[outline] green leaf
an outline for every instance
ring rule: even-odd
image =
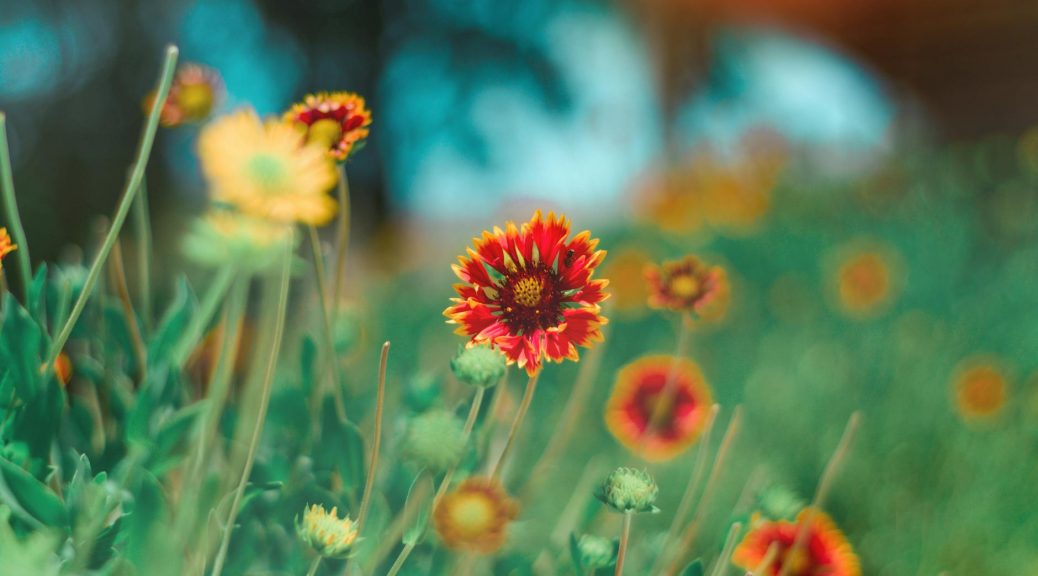
[[[68,523],[67,511],[61,499],[47,486],[26,471],[4,458],[0,457],[0,501],[7,505],[17,517],[36,527],[42,525],[56,527],[65,527]]]
[[[426,500],[426,496],[432,493],[433,489],[432,479],[427,474],[419,473],[408,492],[403,509],[408,510],[408,504],[418,487],[417,493],[420,499],[416,504],[417,512],[412,525],[405,532],[402,539],[403,545],[415,545],[426,531],[431,511],[431,500]]]
[[[583,574],[585,570],[582,565],[581,559],[581,555],[579,547],[578,538],[576,534],[571,532],[569,539],[569,548],[570,558],[578,574]]]
[[[321,437],[314,450],[313,457],[316,470],[335,470],[339,472],[343,486],[343,490],[355,503],[365,480],[366,456],[364,439],[359,429],[349,421],[343,421],[338,418],[331,398],[326,398],[322,410],[322,420]]]
[[[9,292],[5,298],[3,325],[0,329],[0,367],[7,370],[13,382],[18,398],[24,402],[31,400],[40,388],[42,379],[40,369],[44,362],[41,352],[42,334],[39,325],[35,323],[27,312]]]
[[[46,326],[46,291],[47,269],[46,264],[41,264],[28,289],[28,294],[27,303],[30,315],[40,326]]]
[[[680,576],[703,576],[704,572],[704,567],[703,563],[701,559],[696,559],[685,567],[680,574]]]
[[[149,362],[153,364],[170,361],[173,353],[179,340],[183,335],[195,311],[196,305],[196,299],[186,279],[182,278],[178,281],[173,302],[169,305],[160,322],[148,347],[148,354]]]
[[[177,450],[183,443],[199,416],[204,413],[210,403],[208,400],[202,400],[176,412],[157,425],[158,429],[153,438],[154,445],[146,467],[158,476],[176,466],[185,455]]]

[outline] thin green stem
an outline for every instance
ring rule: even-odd
[[[785,555],[779,571],[779,576],[786,576],[791,568],[789,558],[797,556],[797,551],[807,544],[807,539],[814,515],[822,504],[827,496],[837,471],[848,453],[860,422],[860,413],[856,412],[851,415],[836,449],[827,464],[821,477],[811,504],[800,521],[794,542],[789,552]]]
[[[381,350],[379,370],[372,452],[370,460],[370,464],[366,477],[364,491],[359,509],[357,524],[357,531],[360,532],[366,520],[372,494],[379,458],[381,439],[381,434],[384,405],[385,383],[386,379],[388,356],[391,343],[387,341],[383,345]]]
[[[220,268],[205,294],[198,309],[192,317],[191,321],[185,329],[172,355],[175,366],[182,366],[188,359],[192,349],[200,340],[206,328],[219,309],[236,276],[237,270],[232,266],[226,266]]]
[[[519,431],[524,421],[533,398],[539,376],[539,372],[529,377],[521,403],[512,424],[504,449],[492,470],[491,478],[495,479],[499,478],[506,460],[514,446]]]
[[[307,576],[315,576],[323,558],[322,556],[318,555],[310,565],[309,570],[308,568]]]
[[[658,573],[663,564],[669,556],[668,552],[672,542],[676,541],[681,527],[690,509],[704,477],[712,432],[720,407],[715,403],[711,409],[703,436],[700,440],[695,462],[684,493],[673,517],[664,542],[662,552],[658,556],[650,573]]]
[[[349,239],[350,217],[350,203],[348,179],[344,164],[340,163],[338,167],[339,175],[337,190],[339,205],[338,227],[336,244],[337,250],[337,257],[332,296],[332,318],[337,320],[345,281],[346,265]]]
[[[152,328],[152,318],[153,314],[152,301],[151,270],[151,258],[153,241],[148,204],[148,195],[146,182],[142,180],[134,206],[134,226],[137,239],[137,256],[139,285],[140,313],[146,332],[150,332]]]
[[[742,528],[741,522],[734,522],[731,526],[727,535],[721,554],[717,559],[711,572],[711,576],[723,576],[730,557],[736,543],[736,539]]]
[[[103,267],[119,234],[143,180],[145,169],[150,155],[158,125],[160,112],[166,100],[175,70],[178,53],[177,47],[170,45],[167,49],[155,99],[144,129],[131,175],[128,181],[111,226],[97,255],[89,271],[81,293],[74,306],[70,315],[63,328],[54,341],[49,354],[47,365],[51,366],[70,336],[75,325],[86,306]]]
[[[407,543],[399,554],[387,574],[387,576],[396,576],[415,547],[415,543]]]
[[[485,387],[478,387],[474,397],[463,429],[462,444],[466,446],[482,404],[485,394]],[[446,472],[441,482],[433,499],[433,507],[441,499],[446,492],[457,469],[458,463],[454,463]]]
[[[309,238],[312,251],[322,320],[322,333],[329,373],[328,377],[332,380],[333,395],[337,415],[341,420],[346,421],[345,407],[341,387],[343,381],[341,377],[339,363],[337,359],[330,315],[327,288],[327,282],[323,255],[317,230],[314,226],[308,226]],[[315,389],[315,394],[318,400],[323,398],[324,389],[323,385],[318,385]],[[319,407],[320,403],[316,401],[315,406]],[[327,380],[321,379],[322,384]]]
[[[21,283],[20,286],[23,303],[27,298],[28,288],[32,280],[31,263],[28,246],[17,203],[13,179],[13,172],[6,130],[6,115],[0,111],[0,192],[7,223],[17,247],[16,256]]]
[[[648,428],[641,438],[640,446],[644,447],[645,443],[654,436],[664,422],[666,414],[670,412],[678,391],[677,376],[681,360],[686,356],[691,333],[692,319],[691,314],[685,313],[680,317],[680,324],[674,353],[659,400],[655,403],[649,419]]]
[[[244,493],[254,462],[255,456],[266,418],[276,366],[284,333],[290,282],[291,256],[291,244],[286,244],[281,273],[277,310],[271,347],[267,361],[256,422],[253,429],[244,466],[235,493],[227,519],[211,576],[219,576],[222,572],[229,547],[230,539]]]
[[[742,410],[741,406],[737,406],[730,421],[724,437],[715,456],[712,468],[704,488],[703,493],[696,505],[694,514],[689,525],[685,530],[673,559],[665,574],[674,574],[677,570],[681,557],[681,552],[689,550],[698,532],[702,517],[706,509],[705,504],[711,497],[719,479],[722,469],[740,426]]]
[[[631,511],[626,511],[624,515],[617,559],[615,566],[614,576],[620,576],[623,572],[623,568],[626,556],[630,534],[631,525],[633,514]]]

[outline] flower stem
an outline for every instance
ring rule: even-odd
[[[6,115],[0,111],[0,197],[2,197],[3,209],[7,216],[7,224],[17,246],[16,255],[21,283],[21,291],[23,303],[27,298],[28,288],[32,280],[31,264],[28,246],[16,200],[13,178],[13,172],[6,130]]]
[[[399,554],[387,574],[387,576],[396,576],[415,547],[415,543],[407,543]]]
[[[133,205],[134,209],[134,226],[137,238],[137,258],[139,282],[140,314],[146,331],[150,332],[152,325],[152,314],[151,257],[153,241],[149,213],[146,182],[142,180],[136,200]]]
[[[236,269],[232,266],[221,267],[206,292],[197,310],[182,335],[172,356],[174,365],[178,367],[183,365],[189,357],[192,347],[198,343],[203,333],[222,303],[236,276]]]
[[[736,539],[742,527],[741,522],[736,522],[731,525],[720,555],[717,559],[710,576],[723,576],[730,557],[734,548]]]
[[[150,155],[158,125],[159,114],[166,100],[176,66],[178,51],[177,46],[169,45],[166,50],[165,59],[156,95],[143,132],[131,175],[128,181],[111,226],[97,255],[89,271],[81,293],[74,306],[70,315],[61,331],[53,342],[47,362],[48,370],[52,370],[53,363],[62,350],[87,303],[104,265],[120,232],[135,197],[140,189],[148,159]]]
[[[806,543],[814,513],[821,506],[829,492],[836,473],[849,450],[860,422],[860,412],[854,412],[850,417],[837,447],[827,464],[820,479],[810,506],[807,510],[798,528],[794,542],[785,557],[778,573],[779,576],[786,576],[790,569],[789,558],[796,556],[797,551],[801,549]]]
[[[333,395],[337,415],[341,420],[346,421],[345,407],[341,389],[342,383],[339,365],[337,358],[332,330],[332,320],[330,316],[327,288],[327,282],[323,256],[317,229],[313,226],[309,226],[309,238],[312,252],[322,320],[323,338],[326,350],[326,362],[328,363],[329,377],[332,381]],[[320,385],[315,388],[315,393],[318,401],[314,405],[320,407],[320,401],[323,397],[324,387]]]
[[[677,373],[681,360],[686,356],[690,338],[692,322],[691,314],[685,313],[680,316],[680,323],[676,345],[664,385],[654,406],[649,419],[648,428],[642,436],[642,447],[657,430],[663,422],[665,416],[670,410],[677,395]]]
[[[339,177],[337,192],[339,204],[339,213],[336,245],[337,249],[335,273],[332,296],[332,317],[337,320],[344,286],[349,237],[350,221],[350,208],[349,185],[345,165],[341,163],[338,165]]]
[[[614,576],[620,576],[622,573],[629,540],[631,523],[633,514],[630,510],[624,513],[621,535],[615,569]]]
[[[702,517],[706,508],[704,504],[708,501],[715,488],[728,453],[740,426],[742,413],[741,406],[737,406],[730,421],[724,437],[714,459],[713,465],[700,499],[696,504],[693,516],[681,539],[677,554],[673,555],[672,562],[664,574],[674,574],[681,559],[681,551],[689,550],[697,533]]]
[[[120,243],[115,242],[109,263],[110,280],[114,285],[122,307],[124,316],[131,340],[137,367],[139,381],[143,382],[147,371],[147,352],[130,296],[123,261]]]
[[[511,426],[505,447],[492,470],[491,478],[495,479],[499,478],[505,463],[514,445],[518,432],[522,425],[533,398],[539,376],[539,372],[529,377],[522,400]]]
[[[665,539],[662,552],[658,557],[650,573],[657,574],[669,555],[668,550],[672,542],[677,540],[679,531],[684,520],[691,508],[695,496],[699,491],[700,485],[704,477],[712,432],[719,410],[719,405],[714,404],[711,409],[703,435],[700,441],[695,463],[684,493],[673,517]]]
[[[323,557],[318,555],[310,565],[309,570],[308,568],[307,576],[315,576],[320,565]]]
[[[235,493],[224,529],[219,550],[217,554],[211,576],[220,576],[225,562],[231,536],[241,502],[252,468],[268,409],[274,375],[285,327],[290,282],[291,256],[291,245],[287,243],[282,265],[278,302],[272,342],[264,376],[256,423],[253,429],[244,466]]]
[[[376,403],[375,421],[372,452],[368,471],[366,477],[364,491],[359,509],[357,524],[357,530],[359,534],[366,519],[372,495],[375,476],[378,464],[381,440],[381,434],[388,355],[390,347],[390,342],[386,341],[382,347],[380,358],[379,375]]]

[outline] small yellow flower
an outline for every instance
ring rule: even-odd
[[[499,549],[505,541],[507,524],[518,515],[518,505],[495,480],[484,478],[471,478],[464,481],[458,488],[444,496],[436,505],[433,514],[433,520],[436,531],[446,547],[453,549],[462,549],[486,553],[491,553]]]
[[[6,228],[0,228],[0,270],[2,270],[2,259],[8,254],[16,250],[17,246],[13,244]]]
[[[1006,402],[1008,387],[1006,379],[998,365],[991,361],[975,361],[958,371],[953,383],[955,402],[959,413],[965,420],[974,421],[989,419],[997,415],[1003,408]]]
[[[340,519],[337,515],[337,508],[333,508],[329,513],[323,506],[314,504],[304,510],[302,521],[296,520],[296,527],[299,537],[321,555],[328,558],[343,558],[347,556],[352,546],[358,540],[358,532],[356,523],[347,516]]]
[[[303,143],[298,133],[289,125],[277,122],[263,123],[253,110],[245,109],[215,120],[202,131],[199,140],[199,151],[203,172],[210,184],[215,199],[234,205],[243,212],[252,216],[284,223],[325,224],[336,215],[337,203],[326,193],[336,184],[337,174],[333,163],[322,146]]]

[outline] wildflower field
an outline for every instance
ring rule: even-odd
[[[382,120],[363,94],[335,90],[304,95],[280,115],[261,116],[247,103],[226,103],[219,70],[182,61],[172,45],[164,54],[153,93],[142,95],[141,138],[120,198],[102,232],[69,260],[34,260],[21,219],[4,118],[0,114],[0,575],[420,574],[805,576],[1037,574],[1038,561],[1038,329],[1032,319],[1038,284],[1038,147],[1034,136],[946,146],[907,146],[867,172],[821,176],[816,159],[761,133],[737,163],[708,151],[662,165],[621,199],[623,219],[595,219],[593,206],[563,214],[551,203],[502,208],[501,218],[436,230],[388,230],[385,241],[354,245],[349,173],[370,160],[363,148]],[[159,257],[147,182],[153,145],[176,132],[187,139],[207,190],[206,208],[170,241],[177,258]]]

